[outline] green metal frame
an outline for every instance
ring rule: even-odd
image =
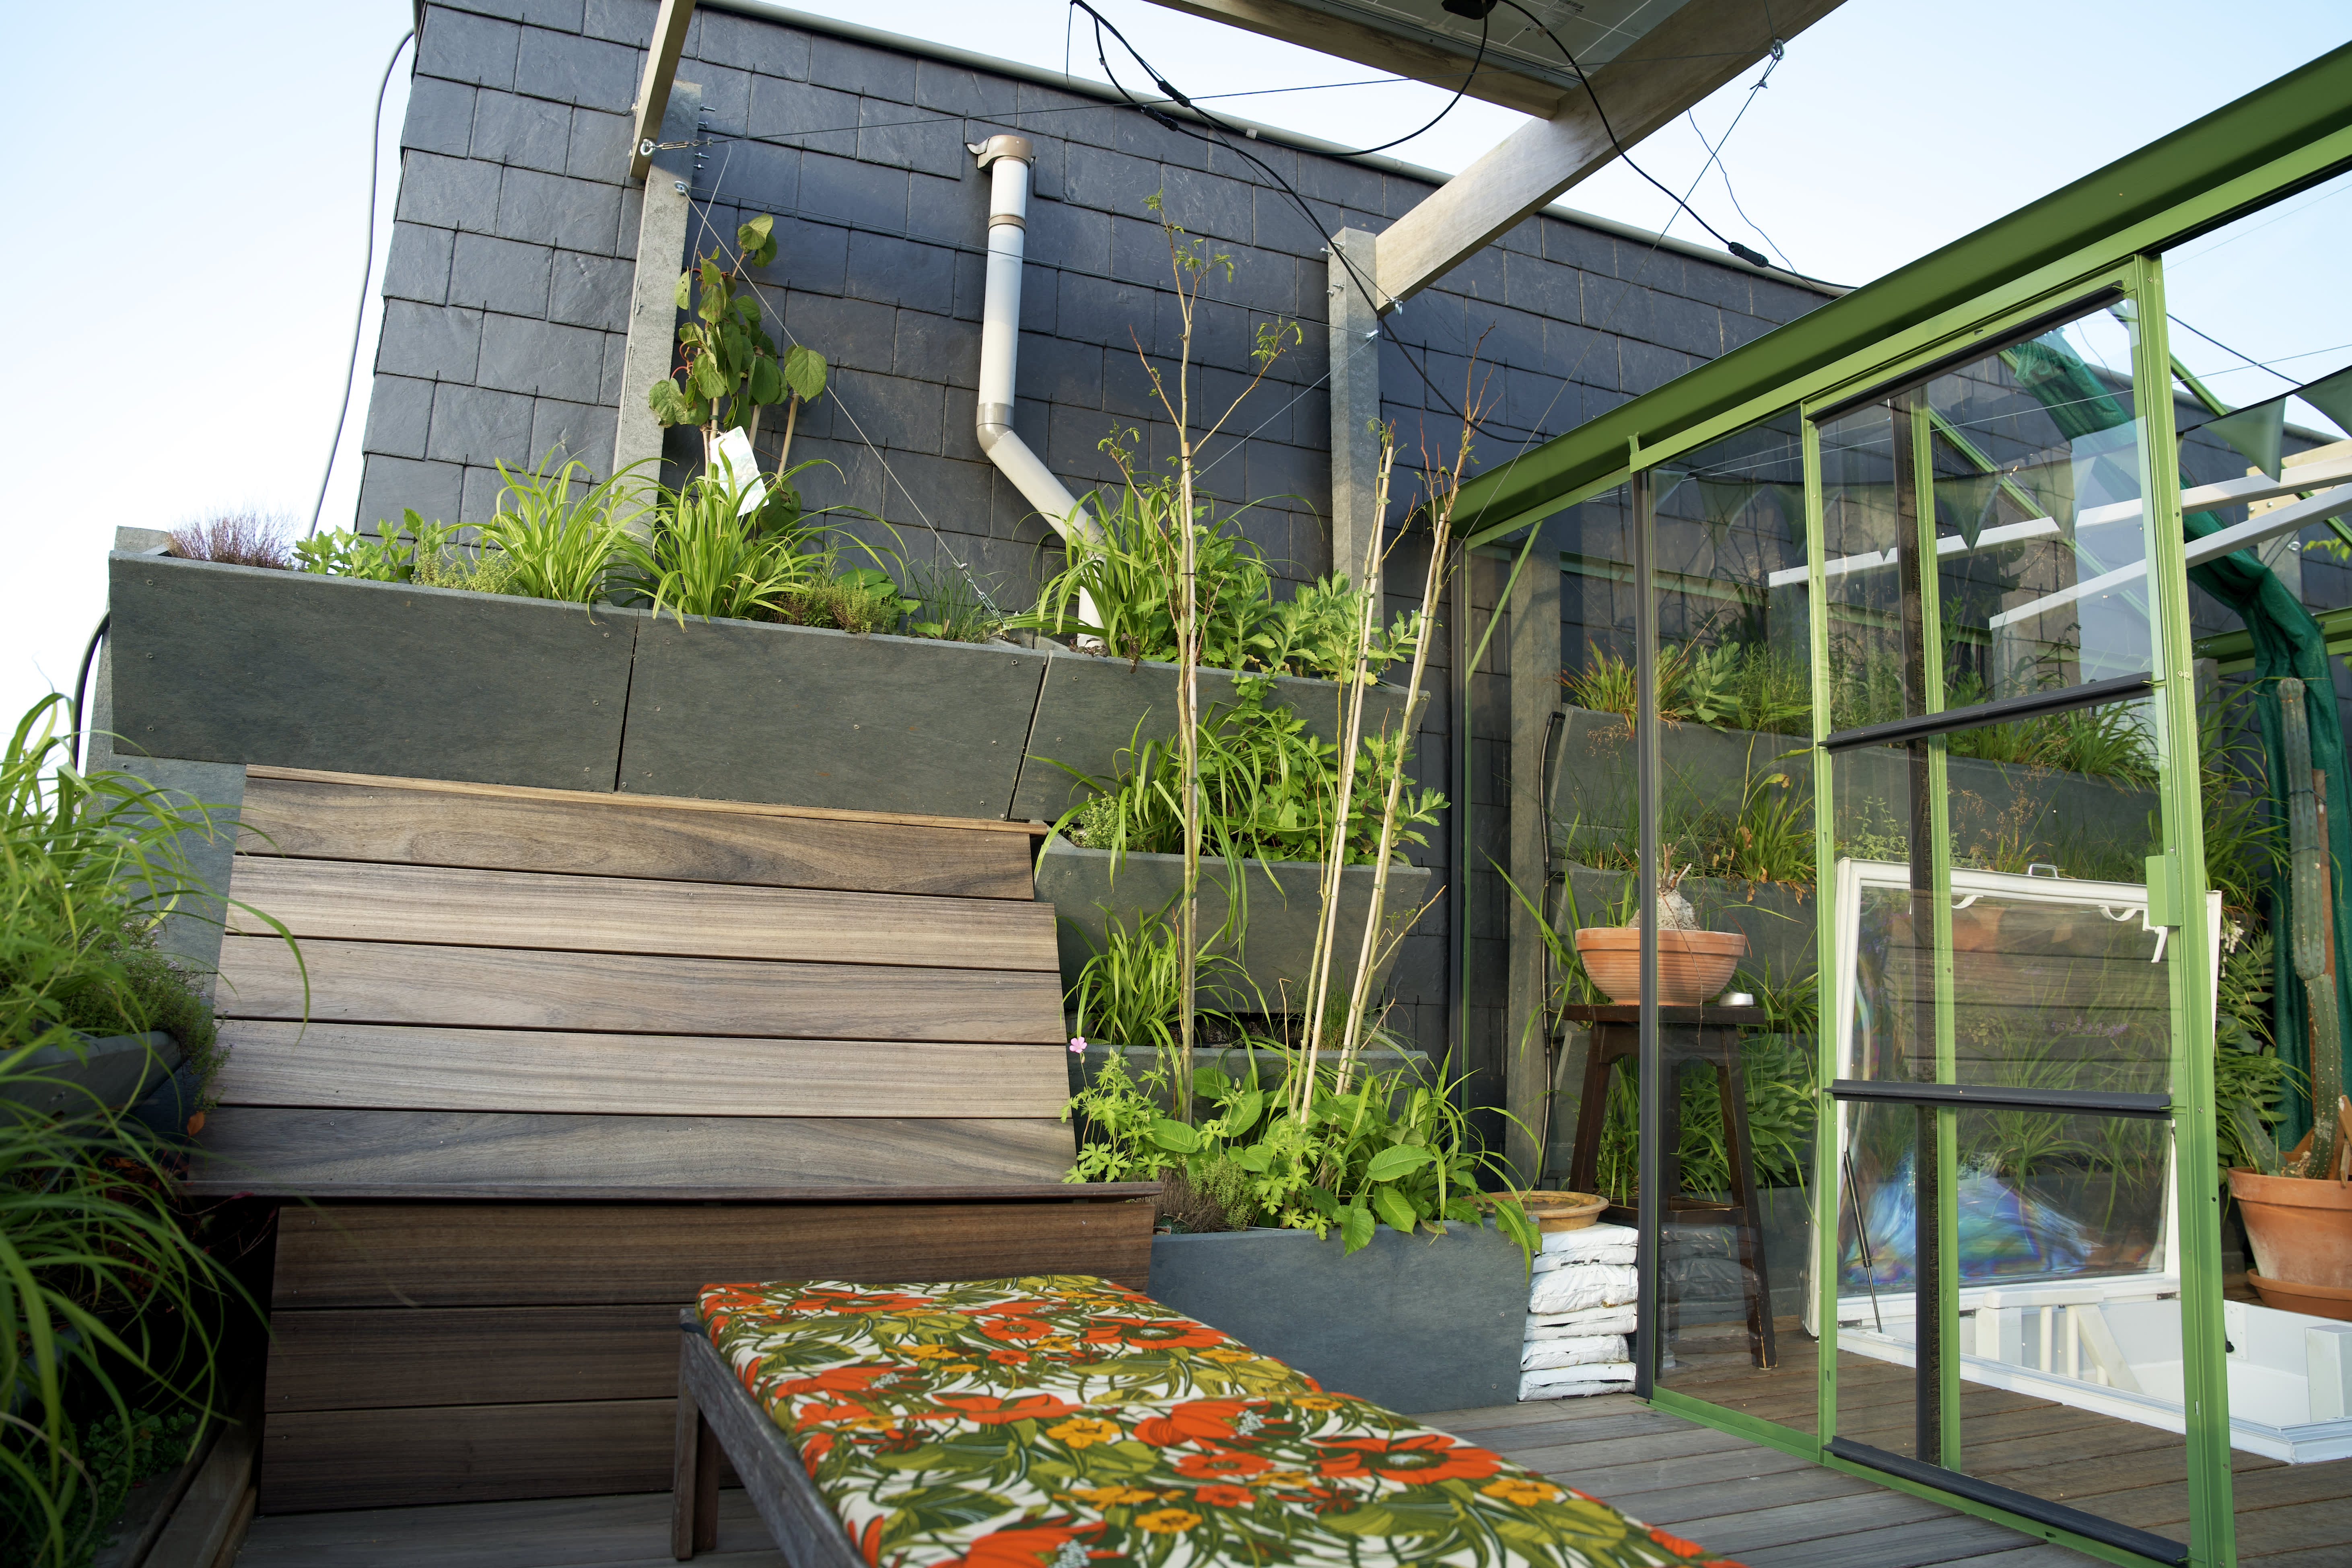
[[[2144,530],[2155,597],[2151,623],[2159,723],[2158,753],[2165,858],[2174,887],[2203,886],[2195,683],[2176,454],[2171,442],[2146,439],[2146,433],[2168,428],[2171,396],[2160,262],[2137,256],[2028,298],[1988,300],[1988,310],[1964,329],[1898,345],[1803,398],[1804,499],[1813,701],[1816,865],[1835,864],[1833,798],[1836,758],[1818,747],[1832,726],[1820,427],[1813,414],[1864,389],[1892,383],[1946,357],[1953,340],[1990,339],[2070,299],[2088,299],[2113,287],[2135,302],[2133,409],[2139,422]],[[2185,1443],[2191,1510],[2189,1562],[2199,1568],[2235,1568],[2221,1289],[2219,1193],[2207,1177],[2218,1162],[2212,1109],[2210,936],[2203,899],[2173,899],[2181,924],[2167,952],[2173,1020],[2172,1064],[2186,1399]],[[1661,1387],[1652,1394],[1653,1406],[2121,1565],[2145,1564],[2137,1554],[1984,1504],[1837,1458],[1823,1450],[1836,1431],[1837,1242],[1840,1183],[1834,1135],[1816,1138],[1814,1242],[1820,1327],[1814,1433],[1805,1433]],[[1948,822],[1943,799],[1944,745],[1937,741],[1931,758],[1937,897],[1937,1078],[1952,1082]],[[1944,1255],[1958,1257],[1954,1113],[1936,1115]],[[1913,423],[1920,497],[1916,548],[1933,559],[1928,452],[1941,434],[1924,417]],[[1941,1458],[1957,1469],[1962,1458],[1957,1362],[1945,1363]],[[1730,433],[1712,420],[1633,455],[1645,470]],[[1839,984],[1832,900],[1817,899],[1817,954],[1825,993]],[[1832,1061],[1826,1051],[1817,1060],[1820,1126],[1830,1127],[1838,1113],[1828,1093]],[[1957,1333],[1958,1276],[1946,1274],[1938,1309],[1948,1335]],[[1927,648],[1939,664],[1938,595],[1928,592]],[[1786,398],[1761,397],[1742,412],[1750,423],[1787,409]],[[1941,669],[1930,668],[1927,701],[1941,707]]]
[[[2352,167],[2352,46],[2347,46],[2020,211],[1503,465],[1465,487],[1458,511],[1469,545],[1495,542],[1646,470],[1792,407],[1802,409],[1816,801],[1834,800],[1836,760],[1817,747],[1827,733],[1831,701],[1818,427],[1811,414],[2113,285],[2133,301],[2133,407],[2138,421],[2158,726],[2164,877],[2175,890],[2204,886],[2194,672],[2196,657],[2245,658],[2236,638],[2192,643],[2175,443],[2153,435],[2173,429],[2174,372],[2158,251]],[[2189,1560],[2199,1568],[2235,1568],[2212,1082],[2210,934],[2204,899],[2171,898],[2179,924],[2168,949],[2185,1388],[2185,1442],[2191,1514]],[[1835,1137],[1816,1138],[1814,1271],[1821,1320],[1814,1432],[1801,1432],[1659,1387],[1654,1406],[2129,1568],[2144,1561],[2126,1551],[1827,1455],[1837,1425],[1836,1265],[1839,1179]],[[1832,995],[1839,980],[1831,899],[1815,904],[1822,987]],[[1816,864],[1835,865],[1833,811],[1816,808]],[[1816,1062],[1822,1125],[1833,1123],[1829,1052]],[[2331,651],[2352,644],[2352,610],[2326,618]],[[1958,1459],[1957,1398],[1947,1397],[1946,1455]],[[1948,848],[1939,815],[1937,881],[1948,894]],[[1954,1322],[1957,1278],[1947,1280],[1941,1315]],[[1943,1216],[1948,1256],[1957,1213],[1948,1188]],[[1950,1051],[1939,1030],[1939,1076],[1950,1079]],[[1933,533],[1932,512],[1920,507],[1923,550]],[[1949,973],[1938,967],[1938,994],[1948,1001]],[[1948,437],[1920,420],[1917,438]],[[1949,953],[1948,931],[1938,919],[1938,948]]]
[[[2177,242],[2331,175],[2352,162],[2352,45],[2346,46],[2046,197],[1501,465],[1465,487],[1456,514],[1470,543],[1500,537],[1622,481],[1630,471],[1753,423],[1765,413],[1864,375],[1890,358],[1936,345],[1961,348],[1985,318],[2062,290],[2074,280]]]

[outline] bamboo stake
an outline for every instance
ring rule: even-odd
[[[1349,695],[1339,759],[1339,780],[1322,877],[1322,899],[1309,972],[1309,1004],[1303,1069],[1294,1086],[1294,1111],[1302,1119],[1312,1105],[1313,1082],[1326,1017],[1340,891],[1346,862],[1346,831],[1350,810],[1369,670],[1369,651],[1381,612],[1375,595],[1366,588],[1357,630],[1354,671]],[[1374,518],[1385,519],[1393,459],[1393,442],[1384,434],[1376,474]],[[1378,565],[1380,529],[1376,525],[1369,533],[1359,584],[1370,584]]]
[[[1469,455],[1472,427],[1478,413],[1475,402],[1465,396],[1465,415],[1454,465],[1436,468],[1432,498],[1432,538],[1422,607],[1414,629],[1414,650],[1405,706],[1405,722],[1410,725],[1420,703],[1436,597],[1446,575],[1446,558],[1452,543],[1452,515]],[[1350,997],[1335,1087],[1338,1092],[1346,1093],[1361,1048],[1362,1019],[1385,903],[1397,812],[1405,773],[1401,762],[1389,779],[1374,860],[1374,882]],[[1455,715],[1456,723],[1467,723],[1465,716]]]

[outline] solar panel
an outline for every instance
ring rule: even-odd
[[[1581,86],[1559,46],[1563,46],[1587,71],[1598,70],[1683,5],[1680,0],[1519,0],[1542,23],[1541,27],[1510,6],[1496,5],[1486,17],[1486,61],[1569,90]],[[1352,21],[1458,56],[1465,73],[1478,52],[1481,21],[1446,9],[1438,0],[1293,0],[1307,8]],[[1309,39],[1299,39],[1312,47],[1326,47]]]

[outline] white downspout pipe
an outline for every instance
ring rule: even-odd
[[[1100,538],[1099,524],[1013,429],[1025,228],[1034,148],[1026,137],[1003,133],[967,147],[992,179],[976,422],[977,441],[982,449],[1064,539]],[[1092,602],[1082,600],[1080,612],[1088,622],[1096,620]]]

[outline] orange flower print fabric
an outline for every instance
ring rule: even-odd
[[[1349,1568],[1446,1563],[1460,1568],[1670,1568],[1684,1564],[1736,1565],[1479,1448],[1360,1399],[1323,1392],[1312,1380],[1135,1292],[1091,1277],[1045,1277],[878,1289],[838,1283],[709,1286],[702,1294],[702,1320],[722,1356],[784,1432],[860,1552],[877,1568],[1203,1568],[1228,1563]]]

